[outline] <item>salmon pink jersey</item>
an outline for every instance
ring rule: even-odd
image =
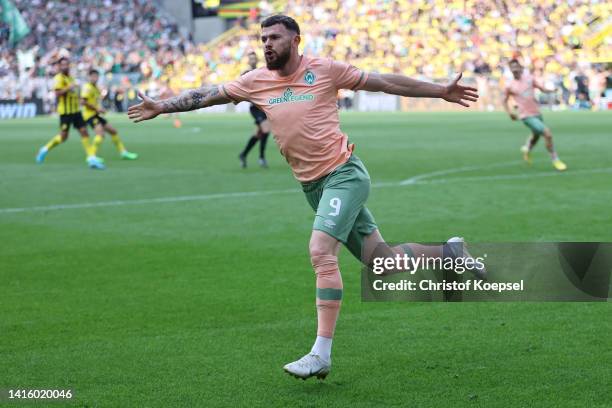
[[[528,117],[540,115],[540,111],[534,93],[535,86],[542,86],[527,72],[523,72],[520,79],[517,80],[513,78],[506,87],[507,90],[517,103],[520,120]]]
[[[290,165],[296,178],[301,182],[309,182],[323,177],[348,160],[352,153],[353,145],[348,145],[348,137],[340,129],[337,101],[337,89],[358,89],[364,85],[368,74],[349,64],[326,58],[314,58],[302,56],[298,69],[291,75],[283,77],[276,71],[262,67],[246,73],[236,80],[221,87],[221,93],[236,103],[243,101],[250,101],[264,111],[271,124],[272,131],[281,153]]]

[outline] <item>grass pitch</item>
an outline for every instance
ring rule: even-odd
[[[313,215],[273,141],[268,146],[269,170],[257,168],[255,147],[247,170],[239,169],[237,155],[254,127],[246,115],[187,115],[178,131],[164,118],[134,126],[120,116],[110,116],[129,149],[142,155],[137,162],[120,161],[108,139],[101,151],[109,168],[102,172],[88,170],[75,131],[68,142],[50,153],[44,166],[33,163],[36,149],[56,133],[57,119],[0,121],[0,388],[72,388],[76,399],[69,404],[89,407],[174,406],[487,407],[528,406],[611,407],[610,397],[612,310],[610,303],[474,303],[470,304],[360,303],[359,265],[344,249],[340,256],[346,294],[334,342],[333,369],[326,381],[298,381],[283,373],[281,367],[308,352],[315,337],[314,278],[306,252]],[[444,114],[343,114],[342,125],[370,172],[374,184],[368,204],[388,241],[432,242],[463,234],[468,241],[612,241],[612,113],[545,113],[560,155],[570,168],[565,174],[554,173],[543,145],[537,146],[532,167],[524,166],[518,150],[528,129],[498,113],[464,113]],[[13,406],[45,405],[21,401]]]

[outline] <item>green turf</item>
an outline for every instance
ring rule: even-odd
[[[341,253],[345,298],[334,344],[334,368],[326,381],[298,381],[283,374],[281,367],[309,350],[315,335],[314,278],[306,252],[313,215],[289,170],[273,143],[268,147],[270,170],[258,169],[253,151],[248,170],[240,170],[236,156],[254,127],[246,115],[192,115],[177,131],[166,118],[134,126],[121,117],[111,116],[129,148],[142,156],[137,162],[120,161],[108,140],[101,150],[109,169],[102,172],[87,170],[77,136],[50,153],[44,166],[34,164],[35,150],[55,133],[57,119],[0,121],[0,388],[73,388],[77,405],[106,407],[175,406],[486,407],[611,407],[611,303],[360,303],[359,264],[345,251]],[[552,128],[560,155],[570,167],[564,175],[555,173],[541,144],[530,169],[523,164],[518,150],[528,130],[499,113],[465,113],[443,114],[344,114],[342,123],[375,182],[368,204],[388,241],[441,241],[460,233],[469,241],[612,241],[612,115],[608,113],[547,113],[544,118]],[[419,182],[402,186],[398,182],[415,177]],[[52,209],[48,206],[71,204],[77,208]],[[100,207],[79,206],[120,200]],[[250,195],[227,195],[242,192],[269,192]]]

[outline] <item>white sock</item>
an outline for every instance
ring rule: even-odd
[[[325,337],[321,336],[317,336],[314,344],[312,348],[311,353],[318,355],[322,359],[327,362],[329,362],[331,357],[332,338]]]

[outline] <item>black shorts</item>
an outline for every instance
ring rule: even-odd
[[[267,120],[267,117],[265,113],[257,107],[255,105],[251,105],[250,108],[250,112],[253,117],[255,120],[255,124],[258,125],[262,123],[263,121]]]
[[[68,131],[72,125],[77,129],[85,128],[86,124],[82,116],[81,112],[76,112],[78,113],[60,115],[60,129]]]
[[[103,126],[104,126],[108,123],[107,122],[102,116],[98,115],[95,115],[91,117],[86,121],[88,125],[89,125],[93,128],[99,124],[100,124]]]

